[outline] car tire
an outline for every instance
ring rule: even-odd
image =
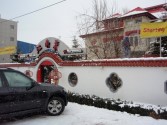
[[[51,98],[48,102],[46,109],[48,114],[52,116],[60,115],[64,110],[65,106],[63,99],[62,99],[58,97],[55,97]]]

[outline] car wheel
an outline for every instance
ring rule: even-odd
[[[65,106],[64,102],[61,98],[55,97],[54,97],[50,99],[47,105],[47,112],[48,114],[53,116],[60,115],[64,110]]]

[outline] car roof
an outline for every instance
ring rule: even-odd
[[[15,70],[11,68],[10,68],[0,67],[0,70]]]

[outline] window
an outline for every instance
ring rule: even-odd
[[[10,29],[14,29],[14,25],[10,25]]]
[[[74,87],[74,85],[75,87],[78,81],[78,78],[76,74],[74,73],[70,73],[69,78],[68,76],[68,80],[70,84],[70,86]]]
[[[138,36],[129,36],[129,38],[131,46],[138,46],[139,44],[139,40]]]
[[[138,24],[142,22],[142,18],[139,18],[135,20],[135,23]]]
[[[130,45],[133,46],[133,37],[129,37]]]
[[[138,46],[138,36],[135,36],[134,39],[134,45],[137,46]]]
[[[127,26],[130,26],[134,24],[133,20],[130,20],[126,21]]]
[[[118,20],[114,20],[116,21],[113,21],[113,26],[114,28],[120,26],[118,24]]]
[[[5,71],[4,73],[10,87],[27,87],[31,86],[31,81],[32,83],[31,79],[30,79],[27,77],[19,73],[15,72],[9,72]]]
[[[10,37],[10,41],[14,41],[14,37]]]

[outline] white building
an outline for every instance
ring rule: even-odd
[[[0,18],[0,63],[4,63],[11,62],[10,55],[11,54],[15,52],[16,51],[17,37],[17,22],[13,21]]]

